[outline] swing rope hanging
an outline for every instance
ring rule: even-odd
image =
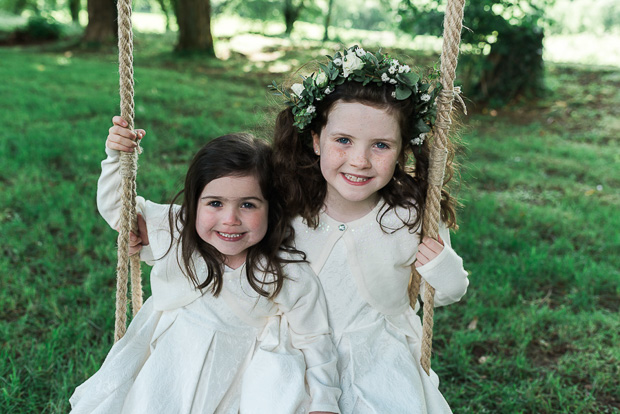
[[[456,94],[454,84],[460,43],[465,0],[448,0],[444,20],[444,28],[440,70],[440,80],[442,88],[437,98],[437,118],[433,131],[433,142],[431,148],[427,196],[423,219],[424,234],[429,237],[437,239],[440,216],[440,209],[441,195],[448,152],[447,147],[451,118],[452,105]],[[423,306],[423,333],[421,355],[421,364],[426,373],[430,375],[433,328],[434,300],[435,289],[423,280],[424,291]],[[413,266],[412,277],[409,290],[411,306],[415,306],[421,283],[421,276]]]
[[[132,309],[134,317],[142,305],[142,296],[140,258],[138,254],[129,257],[129,242],[130,232],[137,233],[136,194],[137,150],[132,153],[121,152],[120,161],[120,171],[122,179],[121,192],[122,205],[118,241],[117,281],[116,302],[115,342],[124,336],[126,329],[128,266],[131,270]],[[133,38],[131,18],[132,10],[131,0],[117,0],[118,22],[119,71],[120,79],[120,98],[121,116],[127,123],[130,130],[134,130],[134,90],[133,67]]]

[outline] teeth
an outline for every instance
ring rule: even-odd
[[[368,180],[368,178],[359,177],[348,174],[344,174],[347,179],[354,182],[363,182]]]
[[[219,232],[217,233],[226,238],[236,238],[242,235],[240,234],[231,234]]]

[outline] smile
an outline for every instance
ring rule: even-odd
[[[343,173],[344,178],[348,181],[355,184],[361,184],[366,182],[370,180],[370,178],[357,176],[349,174]]]
[[[234,233],[236,234],[226,233],[216,231],[217,235],[223,240],[230,241],[237,241],[241,239],[244,235],[244,233]]]

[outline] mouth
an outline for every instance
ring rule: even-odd
[[[221,239],[225,241],[230,241],[235,242],[233,241],[238,241],[244,237],[245,233],[227,233],[216,231],[216,233],[220,239]]]
[[[362,185],[370,181],[372,178],[360,176],[344,173],[342,173],[342,175],[345,179],[348,182],[355,185]]]

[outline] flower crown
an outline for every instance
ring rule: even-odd
[[[436,110],[435,99],[441,87],[437,81],[438,75],[436,71],[429,76],[427,80],[423,80],[419,74],[412,72],[408,65],[401,65],[397,60],[378,52],[373,54],[356,45],[345,50],[343,55],[340,51],[333,56],[327,56],[330,61],[326,64],[319,64],[321,70],[307,77],[302,76],[303,82],[293,84],[290,88],[292,92],[287,91],[284,87],[280,88],[274,80],[268,87],[274,90],[276,95],[285,97],[285,103],[291,107],[294,118],[294,124],[301,133],[312,121],[316,115],[315,102],[320,101],[333,92],[336,87],[348,81],[355,81],[364,85],[373,84],[380,86],[384,84],[394,85],[394,90],[391,94],[392,98],[399,100],[413,99],[415,106],[412,122],[414,126],[413,137],[410,141],[411,146],[422,145],[436,118]]]

